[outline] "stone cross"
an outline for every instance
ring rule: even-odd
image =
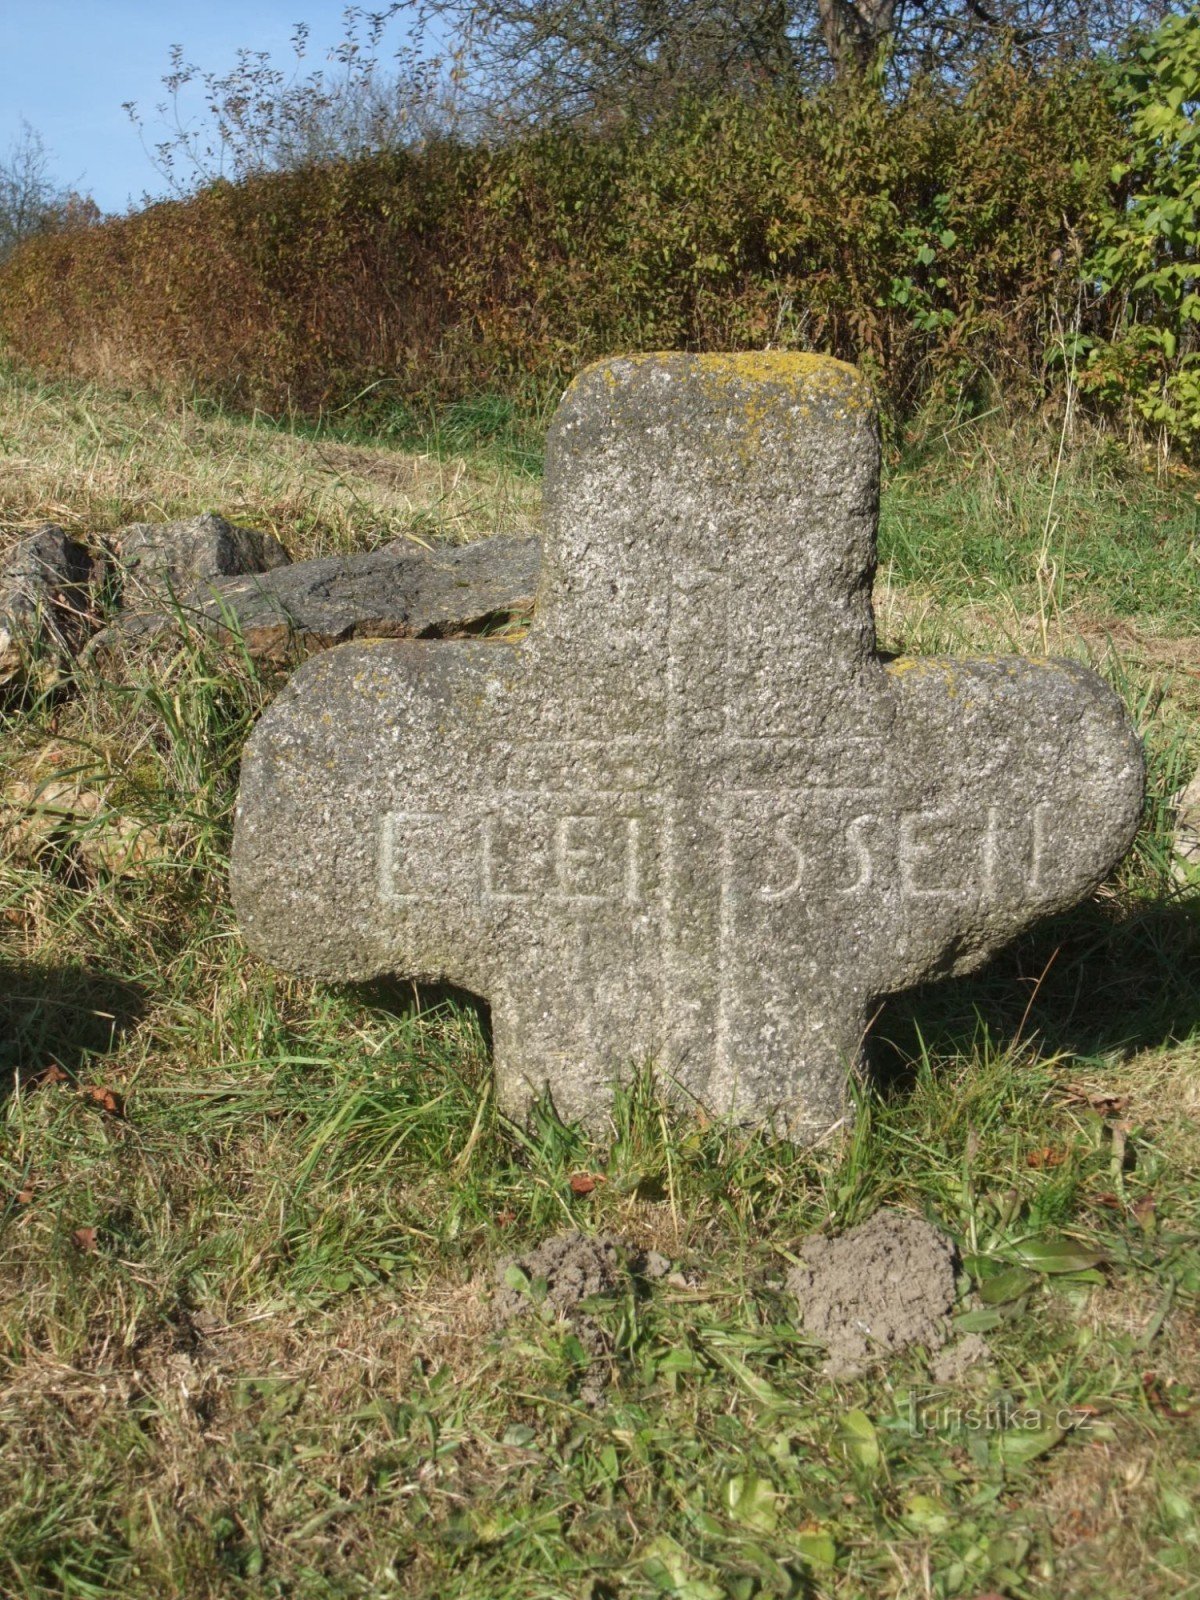
[[[341,981],[385,974],[455,983],[490,1001],[498,1102],[516,1114],[548,1086],[560,1114],[597,1121],[619,1076],[650,1060],[681,1095],[717,1114],[807,1141],[838,1123],[877,997],[944,975],[968,972],[1034,920],[1085,897],[1126,852],[1140,818],[1142,751],[1117,698],[1095,675],[1067,662],[1017,658],[883,660],[876,652],[871,601],[878,495],[878,429],[867,389],[851,367],[813,355],[666,355],[613,359],[587,369],[567,391],[548,438],[543,568],[534,625],[524,642],[352,643],[310,659],[263,717],[245,753],[233,859],[234,903],[250,945],[280,967]]]

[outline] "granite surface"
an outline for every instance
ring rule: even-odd
[[[233,899],[248,943],[278,967],[340,980],[386,974],[451,981],[491,1002],[498,1100],[515,1114],[548,1085],[563,1116],[602,1119],[614,1079],[650,1059],[681,1096],[717,1114],[809,1141],[841,1121],[869,1019],[880,995],[976,967],[1032,922],[1086,897],[1130,847],[1143,803],[1143,753],[1117,697],[1096,675],[1068,662],[1018,658],[882,660],[876,653],[871,601],[880,466],[877,421],[866,385],[849,366],[806,355],[615,358],[584,371],[565,396],[548,439],[543,562],[535,622],[525,642],[354,642],[310,659],[265,714],[245,750],[232,868]]]

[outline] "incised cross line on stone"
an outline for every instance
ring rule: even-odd
[[[544,563],[535,622],[525,642],[355,643],[311,659],[264,716],[245,753],[233,865],[234,901],[250,944],[281,967],[340,980],[387,974],[452,981],[490,1000],[499,1102],[514,1113],[548,1086],[562,1115],[597,1120],[615,1079],[648,1059],[710,1111],[811,1139],[838,1121],[876,998],[943,974],[967,972],[1035,919],[1084,897],[1129,847],[1140,813],[1142,752],[1117,699],[1095,675],[1068,663],[1013,658],[881,660],[875,649],[871,596],[878,494],[877,423],[865,386],[850,367],[814,356],[654,356],[615,359],[586,370],[566,393],[547,444]]]

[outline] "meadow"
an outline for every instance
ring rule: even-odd
[[[441,1596],[441,1600],[748,1600],[752,1597],[1150,1597],[1200,1594],[1200,891],[1172,862],[1173,798],[1200,762],[1200,478],[1078,421],[1016,419],[1000,410],[915,422],[888,447],[875,599],[881,646],[894,650],[1051,652],[1089,661],[1121,692],[1147,745],[1145,822],[1131,856],[1086,905],[1033,933],[975,977],[889,1001],[873,1023],[873,1079],[857,1088],[854,1129],[812,1150],[774,1143],[671,1108],[649,1067],[619,1092],[609,1130],[590,1138],[541,1104],[527,1125],[509,1123],[491,1103],[485,1020],[469,1004],[403,987],[335,988],[271,972],[245,952],[227,901],[227,860],[241,742],[276,686],[242,655],[195,636],[119,679],[84,671],[74,689],[10,700],[0,711],[0,791],[31,771],[47,746],[105,790],[106,808],[82,832],[124,821],[169,844],[97,870],[68,829],[31,856],[9,807],[0,870],[0,1592],[15,1597]],[[544,422],[496,397],[373,417],[373,430],[300,424],[0,371],[0,523],[8,537],[51,519],[81,539],[208,509],[276,534],[296,557],[371,547],[402,535],[430,544],[536,527]],[[918,1349],[852,1382],[827,1379],[781,1285],[804,1234],[850,1226],[886,1203],[932,1219],[953,1237],[964,1259],[957,1327],[986,1337],[991,1362],[943,1394]],[[601,1404],[584,1394],[585,1356],[568,1328],[544,1315],[495,1331],[487,1294],[497,1262],[564,1228],[612,1232],[670,1257],[679,1276],[597,1307],[609,1339]]]

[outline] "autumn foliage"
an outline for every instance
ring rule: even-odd
[[[997,63],[965,89],[921,83],[894,103],[860,87],[835,87],[808,97],[712,100],[680,107],[649,130],[596,134],[554,132],[489,146],[437,141],[418,150],[207,188],[121,219],[34,240],[0,272],[0,326],[16,359],[42,369],[170,390],[196,388],[239,405],[314,412],[369,393],[373,401],[456,398],[486,390],[525,392],[558,382],[593,357],[623,349],[808,347],[864,362],[898,413],[937,393],[952,397],[994,384],[1040,393],[1056,326],[1100,315],[1078,302],[1078,268],[1096,231],[1122,132],[1102,75],[1082,66],[1031,76]]]

